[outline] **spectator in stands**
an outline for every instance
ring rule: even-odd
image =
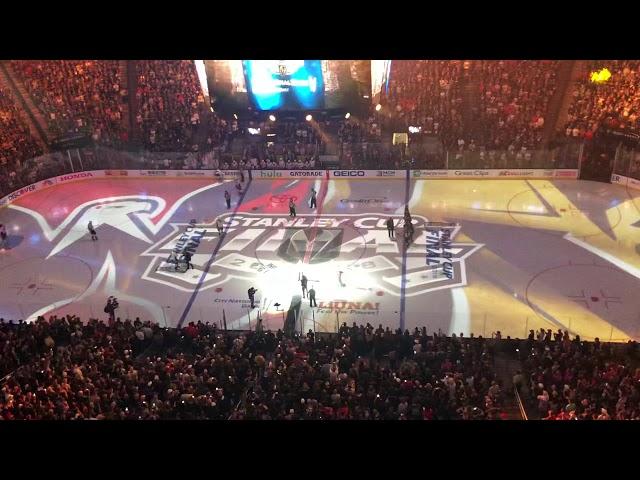
[[[122,78],[119,61],[93,60],[70,61],[66,60],[27,61],[10,61],[11,68],[22,81],[35,103],[46,119],[49,130],[55,137],[70,133],[87,133],[98,143],[118,147],[126,143],[128,139],[127,126],[128,119],[124,115],[128,99],[128,93],[126,89],[126,79]]]
[[[603,125],[614,128],[639,131],[640,127],[640,60],[617,60],[597,61],[593,60],[588,62],[585,70],[573,89],[572,96],[572,101],[569,107],[567,122],[565,126],[566,136],[576,138],[592,138],[595,131]],[[591,81],[591,74],[600,70],[605,67],[610,70],[611,76],[605,83],[595,83]]]
[[[34,166],[31,160],[42,153],[42,149],[31,134],[28,126],[22,118],[18,107],[10,92],[0,86],[0,179],[0,197],[23,186],[31,180],[30,175],[33,171]]]
[[[286,338],[279,332],[264,331],[234,335],[219,331],[215,325],[193,322],[181,330],[163,329],[150,323],[117,319],[112,327],[93,319],[84,325],[76,316],[42,319],[29,324],[0,322],[2,373],[14,371],[1,387],[0,414],[4,419],[227,419],[410,419],[497,418],[502,400],[499,386],[491,369],[490,350],[485,342],[426,335],[426,331],[413,333],[375,329],[370,325],[346,328],[337,336]],[[240,400],[251,379],[245,402]],[[386,355],[396,351],[393,362]]]

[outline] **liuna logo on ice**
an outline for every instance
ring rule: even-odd
[[[332,301],[322,301],[318,302],[318,308],[317,313],[330,313],[335,312],[364,315],[378,315],[380,311],[380,302],[369,302],[340,300],[334,300]]]
[[[201,280],[201,290],[230,285],[244,287],[249,280],[265,285],[273,283],[286,272],[298,271],[297,265],[304,263],[304,271],[310,280],[321,282],[324,289],[339,285],[345,295],[360,295],[361,279],[367,277],[370,291],[383,291],[398,298],[403,291],[402,254],[398,242],[389,238],[386,225],[389,216],[378,213],[303,215],[293,218],[286,215],[268,215],[240,212],[235,214],[225,213],[217,218],[226,227],[225,239],[209,272],[201,279],[199,275],[184,275],[158,268],[182,236],[185,225],[172,223],[173,231],[141,255],[152,259],[143,275],[143,279],[188,292]],[[427,292],[466,285],[466,259],[483,245],[472,243],[454,241],[460,226],[429,223],[427,219],[419,215],[413,215],[412,220],[416,234],[407,252],[407,266],[405,292],[407,296],[420,295]],[[201,241],[216,242],[218,236],[214,218],[210,223],[198,224],[198,230],[207,230]],[[399,236],[404,228],[403,215],[392,215]],[[433,241],[434,231],[450,240],[445,246]],[[363,304],[359,309],[368,310]],[[429,261],[424,260],[427,251]]]
[[[332,173],[334,177],[362,177],[366,176],[366,175],[365,171],[361,170],[333,170]]]
[[[105,170],[104,172],[105,176],[128,176],[128,171],[126,170]]]

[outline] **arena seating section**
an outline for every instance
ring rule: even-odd
[[[571,93],[572,100],[566,125],[566,136],[592,138],[599,125],[605,124],[615,128],[640,129],[640,61],[634,60],[619,60],[617,61],[590,61],[588,70],[576,83]],[[612,75],[611,79],[604,85],[596,85],[590,81],[588,72],[598,71],[606,65]]]
[[[128,140],[128,133],[123,118],[123,113],[127,100],[127,79],[121,78],[118,61],[107,61],[85,60],[81,61],[49,60],[47,61],[12,61],[11,66],[22,82],[47,121],[48,130],[55,136],[78,132],[89,133],[97,143],[113,146],[120,146]]]
[[[26,175],[31,165],[30,160],[41,154],[42,150],[30,133],[29,127],[22,121],[18,108],[9,92],[0,87],[0,177],[4,185],[0,189],[0,193],[14,190],[30,182]]]
[[[568,332],[534,332],[525,340],[448,337],[424,330],[413,333],[343,325],[339,333],[286,338],[279,332],[227,332],[199,322],[180,329],[167,329],[136,319],[109,323],[69,316],[28,323],[0,320],[0,378],[0,418],[9,419],[503,419],[506,391],[494,368],[494,356],[502,352],[522,367],[512,380],[533,415],[547,420],[640,419],[640,366],[636,342],[623,347],[569,338]],[[281,121],[250,124],[219,118],[205,106],[193,61],[136,61],[135,88],[129,93],[129,78],[122,78],[120,61],[51,61],[12,61],[8,63],[43,117],[52,137],[72,132],[88,133],[98,145],[125,149],[136,137],[146,151],[197,152],[192,168],[314,168],[331,141],[308,122]],[[440,139],[445,149],[455,152],[520,152],[543,148],[548,106],[557,88],[558,61],[394,61],[389,91],[382,99],[382,112],[371,111],[367,119],[320,123],[321,129],[334,130],[344,167],[403,168],[398,152],[382,147],[382,132],[394,127],[416,126]],[[566,91],[571,97],[563,136],[590,139],[601,124],[630,129],[640,128],[640,61],[606,61],[613,75],[611,82],[598,86],[589,81],[588,72],[603,67],[603,62],[589,61],[577,81]],[[4,194],[34,180],[40,167],[35,158],[43,152],[19,113],[20,106],[9,92],[0,87],[0,193]],[[246,126],[277,132],[277,142],[253,141],[237,157],[223,156],[235,138],[247,138]],[[428,159],[425,164],[439,168],[441,159]]]
[[[412,333],[365,326],[341,327],[339,334],[309,334],[296,338],[285,338],[281,332],[225,332],[208,323],[191,323],[183,329],[164,329],[148,322],[118,319],[110,325],[94,320],[83,322],[74,316],[25,323],[0,321],[0,374],[12,373],[1,382],[0,415],[3,419],[326,419],[389,420],[504,419],[505,391],[493,368],[493,354],[505,348],[516,357],[518,349],[524,372],[518,372],[512,380],[525,399],[533,401],[532,411],[539,410],[540,417],[549,420],[640,419],[640,369],[636,344],[631,342],[622,352],[611,346],[571,339],[566,331],[552,336],[549,331],[522,341],[442,336],[417,329]]]

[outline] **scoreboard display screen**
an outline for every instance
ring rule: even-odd
[[[267,111],[348,110],[355,110],[371,103],[371,72],[370,61],[356,60],[212,60],[204,62],[210,94],[215,108],[222,113],[238,113],[244,110]]]

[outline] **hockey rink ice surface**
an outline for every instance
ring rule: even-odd
[[[232,182],[216,183],[204,178],[98,178],[58,185],[26,195],[0,211],[0,222],[7,226],[10,247],[0,252],[0,317],[16,320],[73,313],[83,318],[106,318],[103,308],[109,295],[119,298],[118,317],[152,319],[161,325],[178,326],[193,321],[226,322],[228,328],[254,328],[259,314],[266,328],[280,329],[287,314],[296,317],[299,330],[335,331],[337,323],[367,323],[405,329],[426,326],[427,330],[488,336],[499,329],[503,336],[525,338],[530,329],[563,329],[587,339],[622,341],[640,338],[640,192],[609,184],[570,180],[467,180],[375,179],[369,180],[253,179],[239,195]],[[175,245],[191,243],[194,269],[177,273],[164,262]],[[402,246],[404,204],[408,203],[416,231],[410,249]],[[317,309],[302,297],[299,279],[303,272],[316,292]],[[395,240],[389,240],[384,222],[390,215],[398,224]],[[256,308],[250,311],[246,289],[257,287]],[[318,191],[318,209],[308,208],[311,187]],[[297,203],[297,218],[289,218],[288,203],[291,197]],[[93,242],[86,230],[91,219],[100,240]],[[226,188],[232,196],[232,208],[227,210],[223,193]],[[226,228],[219,237],[215,224],[218,217]]]

